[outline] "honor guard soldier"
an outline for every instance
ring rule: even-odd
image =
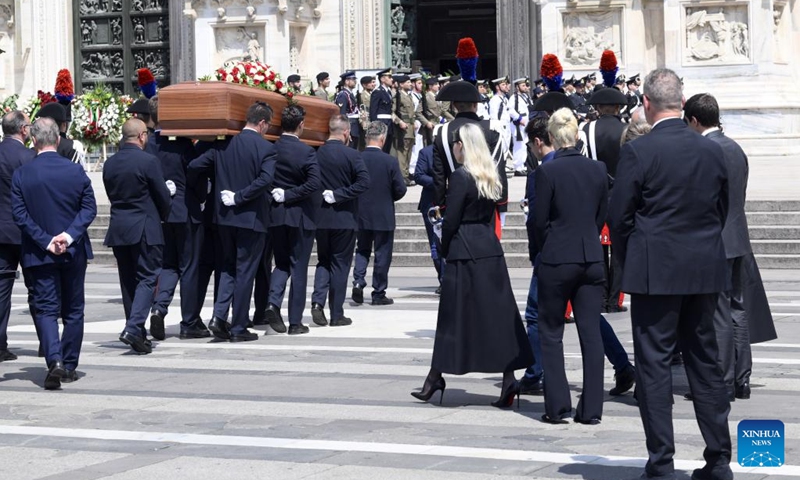
[[[440,103],[436,101],[436,95],[440,89],[439,83],[437,77],[428,77],[425,82],[428,90],[423,94],[422,107],[423,118],[422,125],[423,138],[426,146],[433,142],[433,131],[436,126],[444,122],[444,112]]]
[[[488,120],[492,117],[489,114],[489,108],[488,104],[490,100],[489,95],[490,90],[487,80],[478,80],[476,85],[478,89],[480,95],[483,100],[478,105],[478,109],[476,113],[484,120]]]
[[[596,79],[596,73],[593,72],[586,76],[586,93],[589,94],[593,93],[595,89],[597,80]]]
[[[288,90],[294,94],[300,94],[302,89],[301,83],[301,79],[300,75],[296,74],[292,74],[287,77]]]
[[[410,157],[415,141],[415,133],[414,124],[416,117],[416,110],[412,96],[411,85],[411,81],[408,76],[403,75],[398,78],[399,88],[394,97],[395,146],[400,168],[407,187],[411,181],[409,173]],[[421,115],[421,105],[419,109]]]
[[[512,147],[514,174],[516,176],[527,176],[525,163],[528,157],[527,140],[527,135],[525,132],[525,126],[527,126],[529,109],[532,103],[529,93],[530,86],[526,77],[515,79],[514,83],[516,90],[515,94],[510,98],[509,104],[513,107],[509,112],[516,112],[517,117],[511,119],[512,136],[513,142]]]
[[[357,147],[360,135],[361,128],[359,123],[360,115],[359,106],[354,92],[356,85],[356,75],[354,71],[348,71],[339,76],[344,83],[344,87],[336,96],[335,102],[340,109],[340,114],[344,115],[350,120],[349,146],[353,148]]]
[[[492,120],[499,122],[502,126],[501,139],[503,146],[500,150],[507,150],[510,145],[511,137],[508,128],[511,118],[509,112],[507,95],[509,91],[510,85],[508,77],[506,76],[492,80],[492,84],[494,85],[495,93],[489,102],[489,114]]]
[[[575,94],[568,96],[573,105],[573,109],[579,116],[584,117],[588,114],[588,106],[586,102],[585,93],[585,80],[586,79],[582,78],[575,81],[574,85],[575,89]]]
[[[152,133],[153,127],[150,116],[149,105],[149,100],[145,98],[140,98],[135,101],[126,109],[126,113],[130,113],[133,118],[139,119],[145,123],[148,133]]]
[[[321,72],[317,74],[316,79],[318,84],[318,88],[313,92],[315,96],[324,100],[329,100],[327,88],[330,84],[330,75],[326,72]]]
[[[380,84],[372,93],[370,98],[369,113],[370,121],[382,121],[387,127],[386,139],[382,148],[385,153],[390,153],[393,139],[393,112],[394,108],[391,88],[393,80],[391,69],[386,69],[377,73]]]
[[[639,74],[636,74],[628,79],[626,83],[627,91],[626,95],[627,105],[624,116],[629,119],[634,111],[640,106],[642,105],[642,99],[641,92],[639,92],[639,87],[641,84],[641,79]]]
[[[454,115],[451,108],[451,102],[444,101],[439,103],[442,110],[445,123],[454,120]],[[449,83],[454,80],[455,77],[443,76],[438,77],[439,86],[439,90]]]

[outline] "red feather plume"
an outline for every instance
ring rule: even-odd
[[[456,54],[456,58],[461,59],[478,57],[478,52],[475,44],[472,38],[468,37],[459,40]]]
[[[600,71],[609,71],[613,70],[617,68],[617,60],[615,54],[612,50],[604,50],[601,57],[600,66]]]
[[[552,78],[563,73],[563,69],[557,56],[553,54],[545,54],[542,60],[540,72],[542,78]]]
[[[155,82],[155,79],[151,71],[147,68],[142,68],[137,71],[138,81],[139,87],[144,86],[149,84]]]
[[[58,95],[66,97],[73,96],[74,94],[74,86],[70,71],[67,69],[61,69],[58,73],[54,91]]]

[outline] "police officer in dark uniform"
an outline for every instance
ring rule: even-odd
[[[356,85],[356,75],[354,71],[348,71],[340,75],[344,86],[335,98],[335,102],[340,109],[340,114],[344,115],[349,119],[350,125],[350,138],[349,147],[356,148],[358,144],[361,130],[359,122],[359,107],[354,92]]]
[[[642,105],[642,95],[639,89],[641,82],[640,74],[636,74],[628,79],[626,83],[627,89],[626,96],[627,102],[627,106],[624,116],[629,119],[635,109]]]
[[[382,121],[387,127],[387,137],[382,149],[386,153],[390,153],[393,139],[393,94],[391,90],[393,79],[391,69],[386,69],[375,74],[379,77],[380,86],[373,91],[370,97],[370,113],[369,117],[370,121]]]
[[[71,118],[68,114],[68,110],[62,105],[58,103],[49,103],[40,108],[36,115],[36,118],[51,118],[56,122],[59,128],[60,141],[57,150],[58,154],[70,160],[74,163],[80,163],[82,157],[76,149],[73,140],[68,138],[66,135],[67,126]]]
[[[149,134],[152,134],[153,130],[153,126],[150,115],[149,104],[149,100],[146,98],[140,98],[135,101],[126,109],[126,113],[130,113],[133,118],[137,118],[141,120],[146,124]]]

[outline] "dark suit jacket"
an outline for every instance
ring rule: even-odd
[[[275,144],[277,152],[274,187],[284,189],[285,195],[285,203],[272,202],[271,221],[271,226],[278,226],[282,225],[309,230],[316,230],[316,215],[318,195],[321,187],[319,168],[314,149],[300,141],[297,137],[283,134]]]
[[[11,198],[12,177],[16,169],[28,162],[36,156],[35,152],[25,147],[20,141],[10,138],[5,138],[0,144],[0,244],[10,244],[19,245],[21,241],[20,232],[12,217]]]
[[[195,181],[193,185],[188,185],[186,172],[189,162],[197,156],[193,145],[190,139],[183,137],[179,137],[173,140],[160,135],[160,131],[156,130],[153,135],[149,136],[145,151],[157,157],[160,161],[165,180],[172,180],[176,186],[176,193],[172,198],[170,213],[165,223],[185,223],[189,220],[197,224],[201,223],[202,216],[200,205],[206,193],[206,182]],[[202,193],[202,197],[198,196]]]
[[[329,140],[317,150],[316,156],[320,171],[321,181],[321,188],[318,192],[317,199],[318,210],[316,214],[316,224],[318,229],[357,230],[357,215],[358,205],[357,198],[369,188],[370,181],[369,174],[359,152],[337,140]],[[321,193],[325,190],[332,190],[336,201],[333,205],[325,202]]]
[[[137,245],[144,239],[148,245],[163,245],[164,241],[161,223],[169,214],[171,202],[158,158],[140,149],[135,145],[126,142],[119,151],[105,162],[103,169],[103,181],[111,206],[111,217],[104,244],[110,247]]]
[[[459,169],[451,175],[447,196],[447,209],[442,226],[442,255],[449,261],[478,259],[503,255],[503,249],[496,235],[494,228],[496,201],[478,197],[478,190],[474,180],[464,169]]]
[[[722,232],[723,242],[727,258],[735,258],[752,253],[745,210],[746,189],[748,181],[749,169],[747,156],[738,144],[720,131],[715,131],[708,134],[706,138],[717,143],[722,148],[728,173],[728,194],[729,202],[727,218]]]
[[[254,130],[245,129],[237,135],[215,145],[188,165],[189,183],[197,181],[198,177],[205,178],[213,171],[214,186],[211,194],[216,195],[214,204],[215,224],[252,230],[266,234],[269,223],[269,190],[275,177],[276,147]],[[234,192],[235,206],[225,206],[219,198],[220,192],[225,190]]]
[[[441,206],[445,204],[448,179],[453,170],[448,162],[442,135],[442,129],[434,140],[433,178],[434,182],[434,203]],[[483,129],[490,151],[494,152],[497,144],[500,140],[500,134],[489,129],[488,121],[483,121],[477,114],[470,112],[456,114],[455,119],[449,122],[448,131],[447,147],[452,154],[455,132],[463,125],[467,123],[479,123]],[[498,170],[501,174],[500,178],[503,183],[503,196],[496,204],[501,205],[506,205],[508,188],[503,149],[502,145],[498,150],[498,156],[495,160]],[[462,166],[452,157],[454,168],[458,169]]]
[[[63,157],[66,158],[72,162],[76,162],[77,153],[74,147],[74,141],[68,138],[65,133],[60,133],[60,139],[59,144],[57,148],[57,153]]]
[[[394,231],[396,225],[395,218],[395,202],[401,199],[406,194],[407,188],[399,168],[398,160],[375,147],[367,147],[362,153],[362,157],[366,165],[370,179],[370,185],[367,191],[358,198],[358,230]]]
[[[572,148],[557,151],[553,159],[539,166],[535,175],[535,198],[533,204],[536,246],[541,253],[541,262],[548,264],[587,263],[603,261],[603,252],[599,236],[606,218],[608,197],[607,171],[604,164],[585,157]]]
[[[371,92],[369,107],[369,115],[370,121],[374,121],[379,120],[386,124],[391,130],[393,122],[391,118],[383,119],[378,120],[377,115],[391,115],[393,110],[392,95],[382,87],[378,87]]]
[[[692,131],[681,119],[673,118],[657,124],[649,134],[623,145],[609,209],[609,219],[612,241],[623,267],[622,290],[628,293],[656,295],[685,295],[715,293],[731,288],[721,232],[728,212],[728,181],[723,151],[718,144]]]
[[[45,152],[16,170],[12,182],[12,207],[14,219],[22,233],[20,264],[25,268],[48,264],[59,263],[77,259],[84,261],[93,257],[90,239],[87,234],[87,229],[96,216],[97,208],[91,183],[82,166],[76,164],[54,152]],[[72,237],[73,242],[61,256],[52,254],[46,250],[52,239],[63,232]]]
[[[621,141],[621,136],[626,126],[617,115],[603,115],[596,121],[595,132],[595,139],[596,155],[592,154],[591,143],[589,136],[590,128],[590,124],[587,124],[582,128],[586,135],[587,143],[587,157],[594,158],[606,164],[608,173],[611,177],[615,177],[618,163]]]
[[[423,188],[418,206],[419,211],[427,214],[428,209],[433,206],[433,202],[435,191],[433,176],[433,155],[434,145],[429,145],[420,150],[414,173],[414,181]]]
[[[356,98],[350,90],[344,88],[335,96],[335,102],[340,109],[340,114],[348,116],[350,123],[350,135],[354,138],[359,138],[360,134],[360,123],[358,117],[350,118],[351,115],[358,115],[358,106]]]

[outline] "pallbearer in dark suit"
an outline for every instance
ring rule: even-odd
[[[145,124],[139,119],[130,119],[123,124],[121,150],[105,162],[103,170],[103,181],[111,205],[109,225],[104,245],[111,247],[117,262],[126,321],[120,340],[138,353],[150,353],[153,349],[144,326],[152,306],[157,281],[161,268],[164,241],[161,222],[167,218],[170,210],[170,192],[166,184],[158,158],[144,151],[148,136]]]
[[[277,155],[270,231],[275,263],[270,282],[269,305],[266,312],[266,320],[274,331],[282,333],[287,331],[280,312],[288,280],[291,275],[291,286],[289,294],[289,335],[308,333],[308,327],[302,324],[302,317],[306,302],[307,273],[316,227],[316,202],[320,186],[319,168],[314,149],[298,140],[304,128],[305,111],[298,105],[290,105],[283,110],[281,120],[283,133],[276,143]]]
[[[699,427],[706,443],[704,468],[695,470],[691,478],[698,480],[728,480],[734,478],[730,468],[731,441],[728,425],[730,406],[717,360],[718,348],[714,330],[713,317],[719,293],[730,288],[722,231],[728,211],[728,179],[723,152],[719,145],[691,130],[680,118],[683,94],[680,79],[669,69],[657,69],[647,75],[644,85],[644,106],[647,122],[654,125],[650,133],[623,145],[609,209],[612,242],[620,254],[623,275],[622,290],[631,294],[631,311],[636,369],[636,391],[646,437],[649,457],[644,474],[646,478],[674,478],[674,441],[672,421],[672,381],[670,364],[676,344],[680,343]]]
[[[431,368],[421,391],[411,393],[416,398],[427,402],[436,391],[445,389],[444,373],[459,375],[471,372],[504,373],[500,398],[491,405],[503,408],[511,406],[514,397],[519,395],[519,385],[514,376],[514,370],[524,368],[534,362],[531,350],[514,297],[502,248],[494,230],[495,206],[502,193],[502,185],[480,126],[468,123],[455,132],[454,153],[456,161],[465,166],[453,172],[447,194],[447,209],[442,228],[442,252],[448,262],[444,273]]]
[[[438,250],[440,243],[435,234],[431,223],[428,218],[428,210],[434,206],[433,202],[434,194],[433,169],[433,151],[434,147],[432,144],[423,148],[420,152],[414,174],[414,181],[423,188],[418,205],[418,209],[422,215],[431,252],[431,256],[433,261],[439,283],[436,292],[441,294],[441,282],[444,262],[440,252]]]
[[[348,118],[350,125],[350,137],[349,146],[353,148],[357,147],[361,133],[361,129],[359,121],[360,115],[359,106],[356,99],[354,91],[356,87],[356,75],[354,71],[348,71],[339,76],[344,83],[344,88],[336,95],[335,102],[340,109],[340,114],[344,115]]]
[[[158,95],[150,99],[150,116],[156,127],[154,133],[149,137],[145,150],[158,158],[172,198],[170,213],[163,225],[164,239],[163,263],[156,296],[150,316],[150,333],[156,340],[165,340],[164,319],[179,281],[181,286],[181,310],[182,318],[180,326],[181,338],[200,338],[209,337],[210,333],[196,314],[195,305],[203,300],[198,295],[200,251],[202,247],[202,235],[200,231],[202,219],[200,195],[205,196],[207,183],[205,177],[191,184],[187,183],[186,170],[188,164],[196,155],[192,141],[187,138],[169,138],[161,135],[158,120]]]
[[[18,168],[13,176],[11,198],[14,221],[22,232],[21,261],[31,289],[36,322],[48,367],[44,388],[50,390],[59,388],[62,380],[75,381],[83,336],[84,316],[84,284],[87,261],[93,257],[87,230],[96,215],[96,205],[91,182],[81,166],[73,163],[56,152],[59,137],[57,124],[48,118],[41,118],[33,125],[31,132],[38,155],[35,159]],[[64,329],[59,339],[58,317],[63,319]]]
[[[317,325],[328,325],[324,312],[325,300],[330,298],[331,326],[351,325],[352,320],[344,316],[343,305],[346,297],[347,279],[351,268],[356,237],[357,221],[357,197],[366,191],[369,186],[369,175],[359,152],[347,147],[351,123],[345,115],[333,116],[329,122],[330,136],[328,140],[316,153],[320,171],[322,195],[316,199],[318,207],[316,236],[318,261],[315,273],[311,312],[312,318]]]
[[[372,122],[367,129],[367,148],[361,153],[369,173],[370,183],[369,189],[358,198],[358,227],[352,296],[353,301],[359,304],[363,303],[363,290],[366,285],[366,271],[374,245],[375,257],[372,282],[372,305],[389,305],[393,303],[392,299],[386,296],[386,290],[388,286],[388,272],[391,264],[395,224],[395,202],[401,199],[406,193],[407,189],[397,159],[380,151],[386,139],[387,131],[380,122]]]
[[[554,158],[538,167],[535,176],[535,198],[528,201],[533,205],[536,247],[541,254],[541,262],[537,270],[538,285],[539,333],[543,355],[542,365],[546,373],[544,422],[558,423],[572,415],[571,397],[565,372],[563,346],[564,318],[567,302],[571,301],[580,339],[584,378],[582,394],[575,413],[575,422],[595,425],[601,421],[603,406],[603,353],[599,322],[601,311],[604,276],[602,252],[599,236],[606,218],[608,191],[608,183],[605,165],[583,156],[574,148],[578,138],[578,124],[571,110],[564,108],[555,112],[549,119],[548,130],[551,141],[556,151]]]
[[[392,73],[391,69],[385,69],[376,74],[379,80],[380,85],[371,93],[369,104],[369,118],[370,122],[379,121],[385,124],[387,128],[386,140],[381,148],[387,155],[391,149],[393,138],[393,119],[395,118],[393,114],[394,109],[393,96],[391,89],[393,81]]]
[[[219,201],[214,203],[218,243],[216,247],[221,251],[220,280],[214,307],[214,317],[209,323],[209,328],[216,338],[236,342],[257,340],[258,334],[248,331],[250,306],[254,280],[267,235],[269,209],[268,190],[273,183],[276,153],[274,145],[262,137],[267,132],[272,116],[272,109],[266,103],[258,102],[248,108],[244,130],[220,148],[212,148],[189,164],[189,182],[193,183],[198,176],[213,171],[214,189],[219,195]],[[232,303],[233,307],[231,323],[226,320]]]
[[[730,399],[748,399],[750,395],[749,381],[752,369],[751,341],[750,336],[751,320],[755,323],[754,327],[760,330],[758,341],[777,338],[768,303],[747,303],[748,297],[745,293],[749,288],[758,289],[763,297],[764,292],[760,277],[754,280],[749,278],[748,263],[757,270],[751,247],[745,211],[745,200],[749,169],[747,156],[737,143],[723,134],[720,125],[719,105],[711,94],[697,94],[689,99],[684,106],[684,117],[691,128],[722,147],[728,174],[729,211],[722,234],[732,286],[731,290],[720,293],[714,317],[714,325],[719,351],[719,363],[723,373],[723,379]]]
[[[24,144],[28,138],[30,130],[29,119],[22,111],[11,111],[3,116],[2,125],[4,139],[0,144],[0,362],[12,360],[16,360],[17,356],[8,350],[7,333],[11,304],[11,295],[20,258],[21,234],[13,219],[11,205],[11,195],[12,177],[16,169],[32,160],[36,154],[33,150],[26,148]],[[32,306],[29,311],[34,312]]]
[[[36,118],[49,118],[55,121],[59,128],[60,141],[57,149],[57,153],[75,163],[81,163],[83,159],[83,151],[79,152],[76,148],[75,142],[66,136],[67,125],[71,119],[71,113],[62,105],[58,103],[50,103],[40,108],[36,115]]]

